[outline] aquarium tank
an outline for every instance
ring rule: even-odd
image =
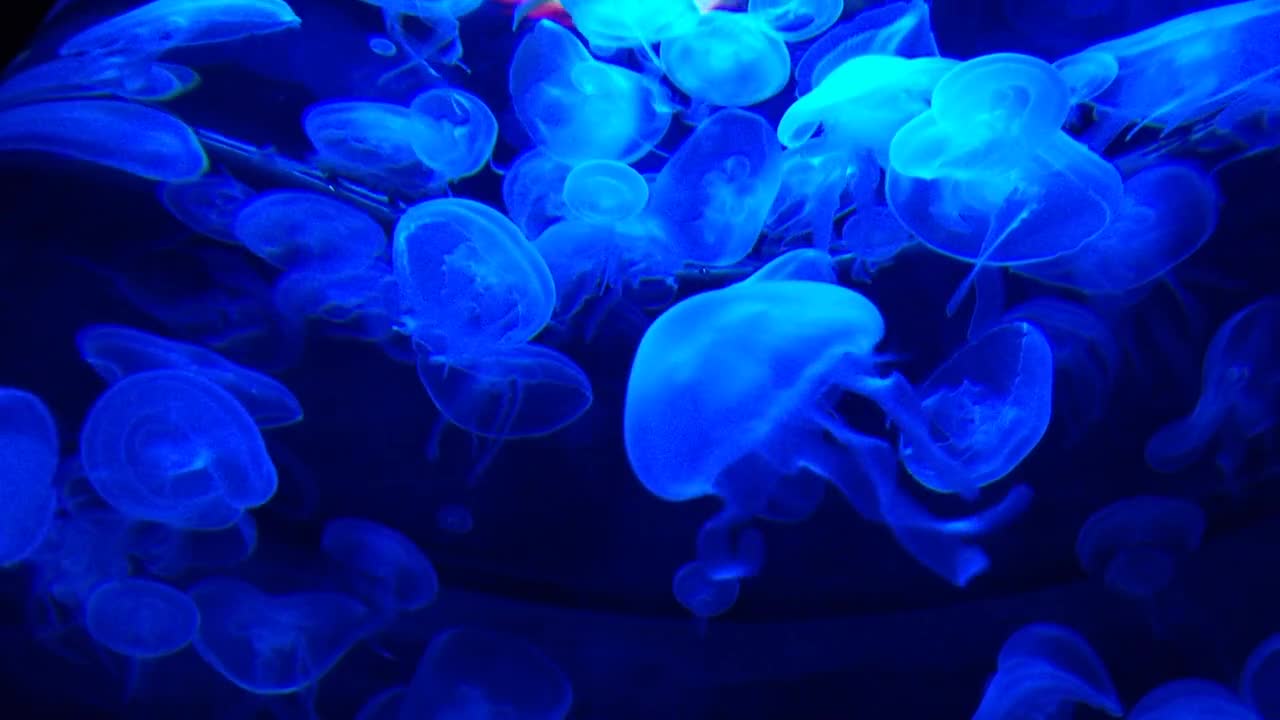
[[[1280,720],[1280,0],[36,0],[7,8],[0,115],[0,717],[25,720]]]

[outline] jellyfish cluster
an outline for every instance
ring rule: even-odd
[[[157,689],[148,679],[201,666],[236,703],[230,717],[540,720],[686,716],[608,701],[607,650],[483,608],[495,553],[469,564],[468,551],[496,541],[510,558],[576,548],[582,582],[535,577],[555,559],[507,574],[519,589],[564,582],[569,605],[594,613],[619,593],[586,591],[596,578],[619,578],[712,643],[719,627],[749,617],[830,542],[866,543],[913,587],[960,604],[1007,592],[1042,528],[1068,528],[1046,570],[1115,611],[1165,616],[1151,631],[1167,641],[1201,556],[1233,518],[1267,516],[1280,466],[1280,255],[1255,253],[1256,275],[1196,293],[1201,262],[1247,255],[1230,212],[1238,168],[1263,161],[1280,142],[1280,0],[1067,3],[940,0],[158,0],[54,9],[30,46],[0,76],[0,173],[79,177],[146,197],[157,237],[129,237],[124,249],[68,241],[63,265],[118,302],[83,303],[52,328],[85,377],[62,386],[30,372],[0,375],[0,567],[27,585],[30,632],[56,654],[86,648],[127,687],[126,708]],[[971,716],[978,720],[1103,716],[1147,720],[1280,718],[1280,635],[1249,637],[1255,651],[1154,683],[1132,672],[1118,691],[1090,628],[1048,614],[1017,628],[997,622],[1004,642]],[[1001,34],[963,50],[944,18],[1002,16]],[[1055,467],[1089,454],[1130,464],[1092,484],[1055,475]],[[373,454],[415,482],[332,468],[318,459]],[[359,706],[328,709],[327,679],[358,663]],[[859,550],[842,550],[819,571],[836,584],[858,581]],[[62,239],[13,235],[4,244],[59,255]],[[236,83],[292,72],[303,79],[258,94]],[[782,717],[701,710],[687,717]],[[590,478],[566,501],[568,476]],[[871,716],[854,709],[792,716]],[[15,266],[0,254],[1,288]]]

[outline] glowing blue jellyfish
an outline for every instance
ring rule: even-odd
[[[193,130],[176,117],[150,107],[127,102],[104,100],[67,100],[20,106],[0,111],[0,150],[30,150],[47,152],[96,163],[148,179],[162,181],[182,181],[197,178],[208,169],[208,159]]]
[[[702,15],[687,31],[662,41],[660,49],[660,62],[667,76],[675,86],[690,97],[717,106],[740,107],[758,104],[782,91],[790,77],[791,65],[790,56],[783,38],[755,14],[712,10]]]
[[[648,201],[649,187],[642,175],[626,163],[608,160],[597,160],[584,162],[574,167],[566,177],[563,191],[565,205],[575,217],[592,222],[607,223],[624,220],[633,217],[643,209]]]
[[[1280,717],[1280,633],[1264,639],[1249,655],[1240,676],[1240,696],[1258,715],[1259,720],[1275,720]]]
[[[157,0],[93,26],[68,39],[59,49],[62,56],[87,54],[133,60],[153,58],[173,48],[229,41],[252,35],[270,33],[298,27],[301,21],[284,0]]]
[[[715,113],[689,136],[663,167],[651,189],[648,213],[662,223],[678,257],[688,261],[713,265],[727,265],[741,260],[753,248],[781,184],[782,153],[771,127],[760,116],[737,109],[727,109]]]
[[[393,266],[399,284],[408,333],[437,355],[460,357],[496,346],[515,346],[532,338],[549,321],[555,302],[555,284],[543,259],[508,218],[479,202],[458,198],[430,200],[410,208],[397,222],[394,233]]]
[[[775,258],[748,277],[743,283],[750,283],[794,280],[833,283],[837,282],[834,263],[827,253],[811,248],[800,248],[783,254]]]
[[[210,174],[195,180],[163,184],[161,191],[162,202],[167,210],[191,230],[228,244],[240,244],[235,235],[235,221],[240,212],[258,194],[253,189],[229,175],[221,174]]]
[[[893,55],[906,58],[935,57],[939,54],[933,34],[928,3],[923,0],[911,0],[904,2],[896,2],[862,12],[850,20],[836,25],[812,44],[795,66],[796,94],[802,96],[812,91],[835,69],[854,57],[862,55]]]
[[[422,551],[408,538],[396,530],[375,522],[358,518],[335,518],[326,523],[321,542],[322,550],[336,562],[355,587],[355,593],[371,607],[394,612],[419,610],[434,600],[440,586],[434,567]]]
[[[255,694],[270,695],[293,693],[317,683],[369,630],[369,612],[362,604],[342,594],[325,592],[310,592],[270,596],[247,583],[227,578],[210,578],[199,583],[188,592],[200,611],[201,624],[194,640],[195,650],[209,666],[240,688]]]
[[[441,63],[465,68],[461,61],[463,51],[458,34],[458,19],[483,4],[483,0],[363,0],[382,9],[385,30],[392,40],[404,50],[409,59],[405,65],[389,74],[394,74],[411,67],[421,67],[433,78],[439,78],[439,73],[431,63]],[[403,24],[404,17],[416,17],[431,31],[426,41],[419,41],[409,35]],[[385,75],[379,84],[387,80]]]
[[[56,427],[47,407],[38,397],[18,389],[0,388],[0,494],[5,500],[0,506],[0,567],[22,561],[32,553],[50,530],[57,501],[53,480],[58,466],[59,445]]]
[[[479,97],[455,88],[435,88],[420,94],[411,102],[410,110],[421,127],[412,136],[412,145],[420,160],[438,173],[446,183],[478,173],[489,161],[498,135],[498,124],[490,109]]]
[[[594,47],[602,50],[612,48],[646,47],[684,32],[696,22],[699,16],[698,5],[687,0],[561,0],[561,4],[572,19],[575,27]]]
[[[1099,54],[1113,57],[1117,69],[1113,80],[1089,99],[1102,112],[1102,122],[1089,130],[1091,147],[1103,149],[1127,123],[1159,125],[1168,130],[1204,116],[1251,92],[1256,83],[1274,75],[1280,59],[1271,40],[1280,29],[1280,5],[1268,0],[1235,3],[1187,14],[1133,34],[1099,43],[1056,63],[1063,73],[1087,75],[1092,70],[1078,70],[1079,65],[1096,66]]]
[[[397,54],[398,49],[394,42],[385,37],[377,35],[373,35],[368,38],[368,46],[371,52],[383,57],[392,57]]]
[[[81,608],[95,588],[104,583],[127,577],[131,571],[127,550],[129,521],[111,508],[89,507],[56,516],[48,534],[28,560],[35,571],[35,592],[42,602],[60,604],[70,608]]]
[[[334,328],[332,334],[376,341],[385,340],[391,337],[398,319],[398,290],[390,268],[379,262],[360,270],[336,275],[304,271],[287,273],[279,278],[275,291],[275,306],[286,316],[296,319],[319,319],[331,324]]]
[[[364,269],[386,250],[387,235],[378,223],[361,211],[324,195],[303,191],[272,191],[258,196],[241,211],[235,222],[235,235],[250,251],[277,267],[326,274],[340,274]]]
[[[199,609],[187,594],[168,585],[150,580],[130,578],[117,580],[98,586],[88,600],[85,611],[85,622],[89,633],[95,641],[124,656],[142,659],[162,657],[178,652],[191,642],[200,623]]]
[[[568,216],[569,210],[564,200],[563,190],[569,174],[574,166],[556,159],[544,150],[536,148],[520,155],[503,177],[502,193],[505,207],[510,218],[528,238],[536,238],[554,223]]]
[[[824,33],[834,25],[844,10],[844,0],[748,0],[747,11],[763,21],[786,42],[799,42],[811,39]]]
[[[1017,718],[1070,716],[1074,705],[1085,705],[1113,717],[1122,716],[1123,709],[1105,667],[1087,641],[1069,628],[1050,624],[1034,624],[1022,627],[1007,639],[998,657],[997,671],[989,682],[973,720],[1013,720]]]
[[[498,715],[513,720],[560,720],[567,717],[572,701],[572,687],[559,667],[539,649],[519,638],[484,630],[452,629],[439,634],[433,639],[422,657],[403,701],[401,718],[478,718]]]
[[[239,365],[205,348],[160,337],[127,327],[103,324],[87,326],[77,333],[76,342],[81,355],[101,377],[113,384],[127,377],[146,371],[166,369],[182,370],[202,377],[218,385],[231,394],[261,428],[278,427],[295,423],[302,419],[303,412],[298,400],[286,387],[270,377]]]
[[[521,42],[511,59],[509,85],[514,110],[521,123],[537,145],[562,161],[574,163],[592,159],[607,159],[630,163],[648,153],[667,131],[673,114],[670,103],[653,80],[628,69],[594,60],[570,31],[551,22],[541,21]]]
[[[253,556],[258,544],[258,531],[256,522],[251,514],[243,513],[231,527],[218,530],[189,530],[158,523],[135,522],[128,529],[128,551],[150,574],[165,578],[176,578],[193,571],[230,569]]]
[[[1073,102],[1085,102],[1090,100],[1108,87],[1115,79],[1120,69],[1115,56],[1105,52],[1085,52],[1061,60],[1054,64],[1066,83]]]
[[[1240,466],[1248,440],[1276,426],[1277,410],[1280,406],[1280,298],[1268,297],[1250,305],[1233,315],[1218,329],[1205,352],[1200,396],[1191,415],[1163,426],[1148,440],[1145,452],[1147,464],[1158,472],[1175,472],[1194,462],[1216,437],[1220,442],[1215,462],[1230,479]]]
[[[740,589],[740,583],[737,577],[715,577],[705,565],[697,560],[683,565],[675,574],[673,580],[673,592],[677,600],[696,617],[709,618],[724,614],[736,603]]]
[[[1172,581],[1177,559],[1198,549],[1204,532],[1205,520],[1203,511],[1195,504],[1175,498],[1139,496],[1110,504],[1091,515],[1079,531],[1076,544],[1076,555],[1082,567],[1089,575],[1102,578],[1108,589],[1132,597],[1149,597],[1163,589]]]
[[[126,64],[110,58],[76,56],[56,58],[8,76],[0,84],[0,106],[23,104],[40,101],[109,95],[146,102],[161,102],[173,99],[194,89],[200,84],[200,76],[193,70],[184,66],[164,63]]]
[[[1089,293],[1120,293],[1146,284],[1160,277],[1200,248],[1216,228],[1220,199],[1212,181],[1200,173],[1182,166],[1166,165],[1145,169],[1124,182],[1124,206],[1110,225],[1075,249],[1048,260],[1017,267],[1016,271],[1047,283],[1063,286]]]
[[[437,407],[449,421],[475,435],[498,438],[526,437],[550,434],[570,424],[585,413],[594,399],[590,379],[573,360],[559,352],[539,345],[496,346],[482,354],[457,359],[424,354],[418,360],[419,378]]]
[[[394,104],[366,101],[335,101],[318,103],[309,107],[303,115],[304,132],[318,151],[313,161],[321,168],[364,184],[373,189],[401,198],[415,200],[435,192],[443,183],[442,179],[420,159],[414,147],[414,138],[422,131],[418,119],[410,108]]]
[[[105,501],[130,518],[192,528],[222,528],[234,523],[243,509],[263,505],[274,493],[278,479],[257,427],[241,405],[225,390],[200,376],[176,370],[156,370],[128,376],[110,387],[90,409],[81,434],[81,456],[88,478]]]
[[[1216,720],[1260,720],[1257,714],[1227,688],[1216,682],[1194,678],[1168,682],[1147,693],[1132,709],[1126,720],[1183,720],[1189,718],[1212,718]]]
[[[436,513],[436,523],[441,530],[453,534],[461,535],[470,532],[474,526],[474,519],[470,510],[463,505],[453,504],[448,504],[440,507]]]
[[[880,169],[871,153],[848,148],[830,138],[818,136],[782,152],[782,183],[765,220],[764,230],[767,236],[786,242],[808,233],[812,236],[812,245],[819,250],[829,249],[833,241],[835,218],[854,208],[870,203],[880,182]]]
[[[369,699],[362,707],[354,720],[402,720],[400,711],[408,688],[402,686],[396,686],[383,691]]]
[[[887,207],[880,205],[871,205],[857,209],[856,213],[846,219],[841,231],[841,248],[856,259],[851,273],[855,279],[869,282],[876,271],[892,262],[897,255],[916,243],[916,239]]]

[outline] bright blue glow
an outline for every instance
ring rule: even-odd
[[[419,120],[410,108],[395,104],[367,101],[332,101],[313,104],[303,113],[303,127],[307,137],[316,148],[315,163],[326,170],[355,180],[399,198],[416,200],[432,193],[445,181],[419,158],[414,146],[414,140],[421,131]]]
[[[396,612],[417,610],[431,604],[440,588],[434,567],[420,548],[400,532],[379,523],[359,518],[347,517],[330,520],[325,526],[321,543],[322,549],[337,565],[353,586],[356,594],[372,607]]]
[[[698,19],[698,6],[688,0],[561,0],[561,4],[572,18],[575,26],[595,48],[626,48],[657,43],[688,31]]]
[[[86,608],[86,628],[95,641],[122,655],[143,659],[161,657],[175,653],[187,646],[193,640],[200,622],[199,609],[188,595],[168,585],[148,580],[129,578],[106,583],[98,587],[89,598]]]
[[[782,38],[755,14],[713,10],[700,16],[694,25],[685,32],[663,41],[660,48],[660,61],[666,75],[676,87],[693,99],[719,106],[739,107],[757,104],[779,93],[789,80],[791,68],[790,55]]]
[[[58,466],[59,444],[56,426],[48,409],[38,397],[22,390],[10,388],[0,388],[0,496],[5,500],[0,506],[0,567],[22,561],[32,553],[48,533],[53,521],[56,499],[53,481]]]
[[[880,183],[880,170],[872,154],[855,149],[850,151],[839,138],[813,137],[798,145],[785,149],[782,155],[782,178],[780,188],[766,217],[764,232],[769,237],[788,242],[809,232],[815,249],[826,252],[833,243],[834,222],[838,215],[871,202]]]
[[[756,16],[762,20],[785,41],[793,43],[810,39],[823,34],[836,23],[844,9],[844,0],[749,0],[747,8],[749,13]]]
[[[252,35],[275,32],[300,26],[301,21],[284,0],[157,0],[93,26],[64,42],[59,51],[63,55],[88,55],[107,56],[128,60],[152,58],[176,47],[224,42]]]
[[[1199,506],[1181,499],[1155,496],[1140,496],[1115,502],[1095,512],[1080,529],[1076,545],[1076,554],[1082,568],[1091,576],[1101,578],[1108,589],[1133,597],[1149,597],[1166,587],[1173,577],[1177,560],[1199,548],[1205,525],[1204,513]]]
[[[606,223],[628,219],[640,212],[648,202],[649,186],[643,177],[629,165],[615,161],[598,160],[585,162],[574,167],[565,178],[564,191],[564,203],[576,217],[592,222]]]
[[[563,190],[569,174],[575,166],[560,161],[542,149],[536,148],[520,155],[503,177],[502,192],[504,205],[508,216],[523,232],[527,238],[537,238],[549,227],[559,220],[569,215],[569,209],[564,200]]]
[[[498,124],[492,112],[481,98],[455,88],[435,88],[416,96],[409,107],[420,128],[412,136],[412,145],[419,159],[438,173],[448,183],[477,173],[489,162],[498,134]]]
[[[361,270],[370,265],[387,248],[387,238],[382,226],[358,210],[321,194],[295,191],[271,191],[257,196],[240,211],[234,226],[236,238],[250,251],[279,268],[334,275]]]
[[[796,64],[795,71],[797,97],[809,93],[837,68],[852,58],[863,55],[890,55],[908,58],[939,56],[931,25],[929,5],[923,0],[892,3],[860,13],[850,20],[835,26],[812,44]]]
[[[800,248],[781,255],[774,259],[751,275],[744,283],[796,280],[831,283],[837,283],[836,273],[831,257],[826,253],[812,248]]]

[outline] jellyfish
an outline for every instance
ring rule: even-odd
[[[520,155],[503,177],[502,189],[504,205],[510,218],[528,238],[536,238],[555,222],[568,216],[570,211],[564,200],[563,190],[569,174],[574,166],[556,159],[544,150],[536,148]]]
[[[471,512],[467,507],[457,504],[447,504],[440,507],[436,513],[436,519],[437,527],[446,532],[458,535],[469,533],[474,528],[474,519]]]
[[[235,685],[251,693],[263,695],[276,695],[293,693],[316,684],[369,630],[369,612],[365,606],[345,595],[328,592],[307,592],[284,595],[269,595],[244,582],[228,578],[216,577],[202,581],[188,591],[200,611],[201,622],[193,643],[198,654],[208,665]]]
[[[1029,323],[1040,329],[1050,344],[1055,372],[1052,403],[1055,416],[1059,421],[1069,423],[1067,443],[1075,443],[1087,428],[1102,419],[1122,361],[1120,344],[1112,331],[1098,315],[1086,307],[1074,302],[1041,296],[1006,311],[1001,322],[1020,321]]]
[[[148,106],[114,100],[64,100],[26,105],[0,110],[0,150],[31,150],[51,153],[95,163],[151,180],[170,182],[192,180],[204,174],[208,167],[208,159],[194,131],[178,118]]]
[[[402,720],[400,711],[408,688],[404,686],[396,686],[387,689],[370,698],[363,706],[354,720]]]
[[[672,117],[670,103],[653,80],[628,69],[593,59],[571,32],[551,22],[541,21],[520,43],[510,61],[509,86],[514,110],[521,124],[536,144],[557,159],[573,164],[587,160],[600,159],[632,162],[647,154],[666,133]]]
[[[117,97],[147,102],[162,102],[173,99],[194,89],[200,84],[200,75],[188,67],[164,63],[127,64],[113,59],[87,56],[56,58],[8,76],[0,84],[0,106],[15,105],[48,100],[113,95]]]
[[[1090,52],[1086,51],[1054,63],[1054,67],[1059,71],[1068,87],[1070,97],[1074,103],[1087,102],[1107,88],[1115,79],[1120,69],[1115,56],[1105,52]]]
[[[401,533],[380,523],[352,517],[330,519],[325,526],[321,543],[322,550],[335,562],[354,587],[356,595],[372,608],[395,612],[419,610],[434,601],[439,588],[439,582],[433,565],[417,545]]]
[[[102,378],[113,384],[126,378],[146,371],[168,369],[181,370],[203,377],[230,393],[261,428],[281,427],[301,421],[303,412],[298,400],[286,387],[268,376],[236,364],[216,353],[201,347],[164,338],[123,326],[100,324],[84,327],[77,333],[76,342],[81,355]]]
[[[200,623],[199,611],[192,599],[185,593],[165,584],[145,579],[127,578],[109,582],[97,587],[89,598],[86,607],[86,628],[95,641],[117,653],[131,658],[150,659],[174,654],[190,644]]]
[[[513,720],[561,720],[568,715],[573,696],[571,685],[561,669],[538,648],[520,638],[486,630],[455,628],[443,632],[434,637],[420,660],[402,704],[401,718],[487,717],[500,714]]]
[[[802,96],[812,91],[835,69],[853,57],[870,54],[881,55],[894,55],[906,58],[939,56],[931,25],[929,5],[925,0],[910,0],[905,2],[896,2],[862,12],[850,20],[836,25],[814,42],[801,57],[795,67],[796,95]],[[770,0],[771,5],[779,0]]]
[[[794,43],[812,39],[823,34],[835,24],[844,10],[844,0],[749,0],[747,7],[748,13],[760,18],[785,42]]]
[[[105,501],[128,517],[190,528],[216,529],[232,525],[244,509],[265,504],[275,492],[277,475],[257,427],[236,399],[219,386],[195,374],[174,370],[154,370],[131,375],[111,386],[91,407],[81,433],[81,458],[91,483]]]
[[[189,530],[158,523],[146,522],[135,522],[128,529],[128,552],[150,573],[163,578],[177,578],[192,571],[229,569],[243,562],[253,555],[258,545],[258,530],[256,522],[251,514],[243,512],[231,527],[217,530]]]
[[[210,174],[192,181],[165,183],[161,189],[161,199],[166,209],[191,230],[216,240],[230,244],[240,244],[235,234],[235,222],[238,215],[257,194],[253,189],[227,174]]]
[[[435,171],[448,183],[478,173],[489,161],[498,135],[498,124],[490,109],[479,97],[455,88],[435,88],[419,94],[411,103],[409,108],[421,127],[412,137],[412,145],[420,160]]]
[[[546,435],[565,427],[583,415],[592,404],[593,392],[589,378],[573,360],[559,352],[543,346],[528,344],[492,348],[483,354],[455,359],[427,354],[419,355],[418,374],[431,399],[449,421],[474,435],[496,438],[513,438]]]
[[[748,277],[743,283],[749,283],[796,280],[831,283],[837,283],[834,263],[829,254],[812,248],[802,248],[787,252],[775,258]]]
[[[1126,720],[1182,720],[1186,718],[1212,718],[1216,720],[1259,720],[1258,715],[1230,690],[1216,682],[1194,678],[1170,681],[1147,693],[1132,709]]]
[[[0,567],[21,562],[32,554],[50,531],[57,502],[54,479],[59,463],[59,444],[56,426],[47,406],[33,394],[15,388],[0,388],[0,494],[5,500],[0,506]]]
[[[846,219],[841,231],[841,248],[855,258],[851,276],[860,281],[869,282],[877,270],[891,263],[898,254],[915,244],[916,240],[889,209],[882,205],[871,205],[862,208]]]
[[[628,219],[638,214],[648,202],[649,187],[643,176],[628,164],[610,160],[595,160],[585,162],[574,167],[565,178],[563,194],[565,205],[573,216],[594,223],[610,223]]]
[[[394,233],[393,265],[406,315],[405,321],[407,332],[434,354],[459,359],[476,352],[487,353],[491,347],[519,345],[533,337],[549,321],[555,302],[555,284],[541,256],[508,218],[479,202],[458,198],[435,199],[411,207],[397,222]]]
[[[373,189],[400,198],[416,200],[436,192],[443,182],[436,172],[424,163],[415,150],[414,140],[422,130],[418,117],[410,108],[394,104],[366,101],[331,101],[313,104],[303,114],[303,124],[306,135],[318,151],[313,161],[321,168],[364,184]]]
[[[398,49],[394,42],[386,37],[379,35],[371,35],[368,39],[368,46],[371,52],[382,57],[392,57],[397,54]]]
[[[237,239],[250,251],[279,268],[334,275],[363,270],[387,249],[387,236],[381,226],[366,214],[330,197],[313,192],[280,190],[257,195],[237,216],[234,227]]]
[[[1267,297],[1248,306],[1232,316],[1217,330],[1205,352],[1200,395],[1191,414],[1161,427],[1146,443],[1145,456],[1147,465],[1158,472],[1175,472],[1194,462],[1216,437],[1220,442],[1215,462],[1228,478],[1232,478],[1241,464],[1247,440],[1275,427],[1280,398],[1280,297]]]
[[[1099,150],[1107,146],[1127,124],[1163,126],[1164,132],[1198,119],[1251,92],[1259,82],[1274,75],[1280,59],[1271,40],[1280,29],[1280,5],[1268,0],[1260,2],[1240,2],[1190,13],[1123,37],[1104,41],[1057,62],[1057,68],[1069,75],[1087,75],[1098,62],[1098,55],[1111,55],[1117,68],[1113,79],[1089,99],[1102,113],[1101,121],[1087,132],[1090,147]]]
[[[1258,714],[1258,720],[1275,720],[1280,717],[1280,634],[1275,634],[1262,641],[1249,655],[1240,676],[1240,697]]]
[[[675,574],[673,580],[673,592],[678,602],[696,617],[709,618],[724,614],[736,603],[740,590],[740,581],[734,577],[715,577],[705,564],[698,561],[693,561],[682,566]]]
[[[1207,241],[1217,224],[1220,199],[1213,182],[1197,171],[1178,165],[1159,165],[1139,172],[1124,182],[1124,203],[1120,212],[1108,226],[1075,249],[1046,260],[1016,267],[1017,272],[1047,283],[1094,294],[1117,294],[1142,286],[1159,278],[1191,255]]]
[[[561,0],[562,5],[572,20],[575,28],[596,48],[644,48],[687,31],[697,20],[700,15],[698,5],[687,0]]]
[[[1131,597],[1148,598],[1168,586],[1172,579],[1178,558],[1197,550],[1202,539],[1205,523],[1204,513],[1197,505],[1180,499],[1154,496],[1138,496],[1113,503],[1094,513],[1081,528],[1077,537],[1076,554],[1081,566],[1089,575],[1102,578],[1108,589]]]
[[[690,297],[663,313],[646,332],[635,355],[624,406],[624,441],[632,469],[649,492],[673,503],[716,494],[740,517],[770,514],[773,498],[792,495],[791,477],[807,470],[834,484],[864,518],[889,526],[901,544],[920,561],[956,585],[964,585],[987,566],[986,554],[966,540],[988,531],[1019,513],[1029,499],[1026,488],[1017,489],[993,508],[965,518],[944,521],[933,517],[897,488],[897,458],[887,442],[858,434],[842,424],[829,406],[834,390],[847,390],[870,397],[908,429],[925,426],[921,400],[900,376],[878,377],[875,347],[885,330],[879,312],[865,297],[838,285],[795,280],[744,283]],[[918,445],[933,459],[963,473],[970,470],[936,444],[929,453],[924,440]],[[810,485],[800,485],[803,498],[815,497]],[[812,500],[798,503],[800,516],[810,509]],[[992,448],[980,448],[972,456],[990,455]]]
[[[880,181],[880,171],[872,154],[847,147],[831,138],[819,136],[787,149],[782,154],[782,176],[780,188],[766,217],[764,229],[767,236],[787,241],[806,233],[812,234],[812,245],[819,250],[830,249],[836,217],[871,202]]]
[[[754,246],[781,185],[782,175],[782,153],[771,126],[759,116],[737,109],[725,109],[717,112],[695,130],[669,159],[651,188],[649,208],[645,211],[662,224],[679,257],[687,261],[712,265],[727,265],[742,260]]]
[[[1007,639],[998,656],[997,671],[988,683],[981,704],[973,716],[974,720],[1012,720],[1016,718],[1070,716],[1074,705],[1085,705],[1113,717],[1122,716],[1123,709],[1105,667],[1087,641],[1071,629],[1057,625],[1041,623],[1024,626]]]
[[[791,61],[784,39],[756,14],[713,10],[702,15],[686,31],[662,41],[659,54],[661,66],[672,83],[691,98],[717,106],[738,107],[754,105],[772,97],[783,89],[790,77]]]
[[[230,41],[252,35],[272,33],[300,26],[301,21],[284,0],[156,0],[84,30],[64,42],[60,49],[60,55],[85,55],[106,56],[128,61],[151,59],[173,48]]]
[[[364,2],[382,8],[385,31],[403,49],[410,59],[404,66],[388,74],[394,74],[408,67],[422,67],[433,77],[439,77],[439,72],[433,67],[432,62],[441,62],[466,68],[461,64],[462,48],[458,33],[458,18],[470,12],[483,4],[483,0],[364,0]],[[418,17],[430,30],[430,35],[425,42],[416,41],[406,32],[403,23],[405,17]]]
[[[393,336],[398,313],[398,289],[389,266],[376,262],[360,270],[335,275],[305,271],[290,272],[280,277],[275,288],[275,306],[286,316],[296,319],[319,319],[331,324],[336,335],[353,337],[360,340],[385,341]]]

